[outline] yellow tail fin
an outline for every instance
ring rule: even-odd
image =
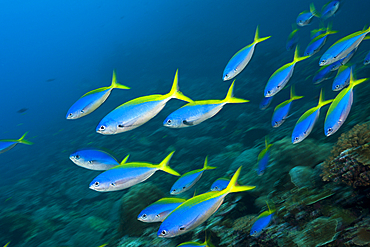
[[[18,139],[19,144],[20,143],[29,145],[33,145],[33,143],[29,141],[24,139],[28,132],[28,130],[25,134],[24,133],[20,139]]]
[[[319,98],[319,102],[317,107],[321,108],[323,106],[332,102],[333,100],[333,99],[325,101],[324,98],[324,91],[325,90],[321,89]]]
[[[194,102],[190,98],[184,95],[183,94],[180,90],[179,92],[178,81],[178,70],[177,68],[175,75],[173,83],[171,90],[166,96],[167,97],[175,98],[181,100],[188,102]]]
[[[233,176],[227,187],[225,189],[227,193],[240,192],[254,189],[257,186],[243,186],[237,185],[237,181],[240,174],[240,173],[242,166],[240,166]]]
[[[208,166],[208,156],[206,156],[204,163],[204,167],[201,169],[204,170],[216,169],[217,167]]]
[[[223,101],[223,102],[230,103],[245,103],[250,101],[248,100],[242,99],[234,97],[233,98],[233,93],[235,80],[234,80],[231,85],[225,98]]]
[[[352,88],[357,85],[370,79],[368,78],[367,78],[356,80],[354,78],[352,69],[351,68],[350,77],[350,83],[349,88],[352,87]]]
[[[291,101],[300,99],[304,97],[305,96],[299,96],[295,95],[295,91],[294,86],[293,84],[291,87],[290,95],[290,99]]]
[[[173,155],[175,151],[173,151],[158,165],[158,169],[159,169],[170,174],[177,176],[181,176],[178,172],[174,170],[170,167],[169,166],[169,162]]]
[[[116,79],[116,74],[115,70],[113,70],[112,81],[110,88],[126,89],[130,89],[131,88],[124,85],[119,84]]]
[[[271,36],[264,37],[260,38],[259,35],[259,26],[257,26],[255,34],[254,41],[253,43],[256,44],[266,40],[270,38]]]
[[[310,57],[311,56],[307,56],[299,57],[299,47],[297,44],[294,55],[294,59],[292,63],[296,63],[300,61],[304,60]]]

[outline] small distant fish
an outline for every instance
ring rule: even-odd
[[[19,113],[23,113],[27,111],[29,109],[27,108],[21,108],[21,109],[16,112]]]
[[[255,237],[259,236],[262,232],[270,223],[274,215],[275,211],[276,210],[271,210],[267,203],[268,209],[268,211],[265,211],[258,216],[257,219],[253,225],[251,229],[250,234],[251,236]]]
[[[142,162],[136,162],[122,163],[118,166],[116,166],[104,172],[99,175],[90,183],[89,188],[96,191],[100,192],[104,192],[115,191],[125,189],[135,185],[142,182],[146,180],[154,174],[157,170],[161,170],[168,173],[176,176],[180,176],[180,174],[171,168],[168,165],[171,158],[174,152],[173,150],[159,165]]]
[[[289,51],[293,49],[297,44],[299,40],[298,33],[299,28],[293,27],[293,31],[289,34],[286,44],[286,50]]]
[[[264,110],[268,108],[272,101],[273,97],[264,97],[261,102],[259,106],[260,111],[261,110]]]
[[[211,189],[209,190],[214,191],[220,191],[226,188],[228,185],[230,181],[230,178],[220,178],[218,179],[211,185]]]
[[[113,71],[112,82],[109,87],[102,87],[91,91],[85,94],[79,99],[74,103],[68,111],[66,117],[68,119],[77,119],[87,115],[91,113],[104,103],[114,88],[123,89],[131,89],[128,87],[117,83],[115,70]]]
[[[278,92],[284,88],[293,74],[294,68],[297,62],[307,59],[310,56],[299,57],[299,49],[297,45],[295,52],[293,61],[281,67],[273,73],[271,77],[270,77],[264,90],[264,96],[267,97],[271,97],[278,93]]]
[[[205,159],[204,163],[204,167],[201,169],[194,170],[186,173],[181,176],[173,185],[170,191],[170,194],[175,195],[181,194],[182,193],[188,190],[195,185],[195,184],[201,177],[204,171],[207,170],[216,169],[216,167],[208,166],[208,155]]]
[[[272,145],[273,144],[269,144],[269,141],[267,135],[265,138],[265,149],[264,149],[259,153],[258,158],[258,165],[257,172],[258,176],[259,176],[263,175],[266,168],[268,166],[270,153],[270,149]]]
[[[79,150],[71,154],[69,158],[77,165],[91,170],[107,170],[116,166],[120,164],[113,156],[106,152],[100,150],[94,149],[82,149],[84,150]],[[128,156],[126,159],[127,160]]]
[[[370,32],[370,26],[368,29],[356,32],[345,37],[339,40],[332,45],[321,57],[319,63],[320,66],[328,65],[333,63],[345,57],[359,46],[363,39],[364,40],[366,35]]]
[[[331,25],[329,24],[325,33],[319,35],[310,42],[307,47],[304,53],[305,56],[311,56],[317,53],[322,47],[325,43],[328,35],[337,33],[339,31],[335,31],[331,30]]]
[[[317,12],[315,8],[313,3],[311,3],[310,6],[310,11],[304,11],[299,14],[296,20],[297,25],[302,27],[310,24],[313,18],[314,17],[318,17],[320,16]]]
[[[327,28],[323,27],[320,27],[322,28],[312,30],[311,33],[311,41],[317,37],[318,36],[326,32]]]
[[[350,74],[352,69],[352,67],[348,66],[341,66],[339,69],[335,78],[332,85],[332,90],[335,91],[339,91],[349,85],[350,78]]]
[[[312,81],[314,84],[318,84],[326,80],[330,79],[331,74],[332,70],[332,66],[331,65],[327,65],[320,68],[314,75]]]
[[[163,198],[151,204],[141,211],[137,218],[140,221],[148,223],[157,222],[163,222],[163,221],[173,210],[186,201],[186,199],[178,198]]]
[[[259,35],[259,26],[257,26],[253,43],[243,48],[236,53],[229,61],[224,70],[223,75],[223,79],[224,81],[232,79],[235,77],[244,69],[251,59],[253,55],[256,44],[266,40],[270,38],[271,36],[260,38]]]
[[[8,151],[14,147],[19,143],[28,145],[32,145],[33,143],[29,141],[24,139],[28,132],[26,132],[21,138],[17,139],[6,139],[0,140],[0,154],[5,152]]]
[[[348,87],[339,92],[339,93],[335,98],[329,108],[325,120],[324,127],[325,135],[328,136],[332,135],[342,126],[349,114],[353,101],[353,88],[357,85],[368,80],[368,78],[357,80],[353,79],[353,72],[351,71],[350,79],[350,83]]]
[[[294,100],[297,100],[303,98],[303,96],[296,96],[294,92],[294,88],[295,87],[291,86],[290,99],[287,100],[275,107],[272,118],[272,127],[276,128],[282,125],[282,123],[290,116],[288,116],[291,105]]]
[[[326,19],[334,15],[338,10],[340,6],[340,1],[338,0],[331,0],[325,4],[322,8],[321,15],[321,19],[325,20]]]
[[[230,103],[245,103],[250,101],[248,100],[233,97],[233,92],[235,80],[234,80],[229,89],[225,99],[221,100],[208,100],[194,101],[187,104],[172,113],[164,120],[163,125],[170,128],[181,128],[195,126],[212,117],[218,113],[222,109],[225,104]]]
[[[188,102],[193,102],[191,99],[184,95],[179,91],[178,82],[178,71],[177,69],[174,79],[172,87],[169,93],[164,95],[158,94],[140,97],[129,101],[123,104],[116,108],[104,117],[100,122],[96,128],[96,132],[105,135],[112,135],[120,133],[134,129],[144,124],[157,115],[164,107],[169,100],[173,98]]]
[[[51,82],[57,79],[53,78],[49,78],[51,79],[47,79],[46,82]]]
[[[292,143],[295,144],[300,142],[304,140],[311,132],[320,115],[320,111],[321,107],[330,103],[334,100],[329,100],[325,101],[324,99],[324,95],[323,90],[321,90],[319,98],[319,102],[317,106],[310,109],[303,114],[298,120],[294,128],[292,135]]]
[[[213,191],[198,195],[191,198],[183,203],[170,213],[161,225],[157,233],[157,237],[169,238],[177,236],[183,234],[192,230],[204,222],[216,212],[223,202],[225,197],[230,193],[251,190],[255,188],[255,186],[239,186],[235,184],[239,176],[241,170],[241,166],[233,176],[227,188],[221,191]]]
[[[364,60],[364,63],[362,64],[366,65],[370,64],[370,51],[366,56]]]

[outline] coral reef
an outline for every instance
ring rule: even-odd
[[[368,122],[363,124],[354,126],[351,130],[341,135],[337,143],[333,148],[331,152],[332,155],[325,162],[323,168],[323,180],[327,181],[331,180],[335,181],[341,181],[346,184],[355,188],[359,187],[370,186],[370,123]]]

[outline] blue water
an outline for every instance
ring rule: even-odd
[[[28,139],[36,144],[31,146],[19,145],[0,156],[0,202],[0,211],[23,212],[30,216],[37,208],[55,205],[58,199],[49,197],[74,186],[80,195],[97,193],[88,189],[88,184],[97,173],[85,170],[74,165],[68,158],[69,154],[80,148],[91,146],[108,149],[121,159],[131,151],[135,153],[134,160],[160,152],[151,162],[158,163],[164,158],[172,141],[154,137],[147,143],[142,140],[162,127],[163,120],[174,110],[183,105],[181,101],[171,100],[161,113],[147,124],[132,131],[114,136],[105,136],[95,133],[96,125],[106,114],[119,105],[136,97],[157,93],[167,93],[170,89],[175,71],[179,68],[179,83],[182,93],[194,99],[224,99],[230,83],[222,81],[222,72],[228,61],[235,52],[252,42],[256,26],[260,25],[260,36],[273,36],[269,39],[257,45],[252,60],[242,73],[236,77],[235,96],[251,100],[248,104],[228,105],[214,118],[201,124],[208,126],[227,119],[231,121],[227,128],[265,126],[272,136],[280,131],[267,128],[271,118],[273,107],[289,97],[288,89],[275,96],[269,111],[259,111],[258,106],[263,96],[263,89],[268,79],[275,70],[284,64],[292,61],[294,51],[285,51],[285,43],[298,14],[309,7],[310,1],[272,0],[248,1],[243,0],[227,1],[194,0],[182,1],[163,0],[159,1],[138,0],[134,1],[115,0],[101,1],[25,1],[17,0],[12,1],[2,1],[0,11],[1,34],[0,45],[0,86],[1,124],[0,139],[16,139],[29,130]],[[353,0],[345,2],[336,16],[329,19],[338,33],[329,37],[319,55],[338,39],[359,30],[369,23],[370,1]],[[116,69],[118,81],[132,90],[114,90],[106,102],[94,112],[78,120],[66,120],[65,115],[70,106],[87,91],[110,85],[112,69]],[[304,80],[319,69],[318,63],[309,60],[297,64],[291,82],[296,84],[296,95],[305,95],[305,101],[297,102],[293,111],[297,111],[305,105],[305,109],[296,114],[295,119],[309,107],[315,106],[321,88],[313,86],[310,79]],[[161,130],[176,139],[208,136],[201,128],[193,127],[181,130]],[[193,150],[192,155],[175,156],[175,162],[186,162],[196,158],[202,160],[207,153],[214,154],[223,150],[223,144],[216,150]],[[309,42],[309,31],[319,26],[319,21],[314,19],[311,25],[300,29],[300,55]],[[352,61],[360,63],[370,48],[370,42],[364,40]],[[26,242],[25,237],[17,242],[14,237],[0,236],[1,241],[13,241],[14,246]],[[61,196],[67,207],[77,198],[67,196],[73,189]],[[327,91],[326,98],[334,98],[330,83],[323,84]],[[369,67],[359,72],[359,78],[369,77]],[[226,138],[227,133],[214,130],[213,137]],[[314,132],[323,139],[322,123]],[[295,120],[282,126],[291,132]],[[315,5],[319,10],[326,0],[316,0]],[[47,234],[26,246],[36,246]],[[324,141],[335,143],[341,131],[332,138]],[[237,117],[243,113],[251,114],[242,121]],[[355,99],[356,109],[366,102]],[[366,111],[362,115],[357,111],[361,119],[367,118]],[[42,194],[34,192],[39,188],[43,188]],[[28,108],[24,113],[16,113],[23,108]],[[111,198],[108,194],[97,199]],[[103,244],[106,238],[93,246]],[[31,201],[32,208],[25,206]],[[164,149],[152,151],[159,146]],[[112,195],[116,199],[123,195]],[[265,136],[259,136],[262,143]],[[64,244],[60,241],[55,246]]]

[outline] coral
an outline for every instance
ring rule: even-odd
[[[297,166],[293,168],[289,171],[290,178],[291,176],[291,181],[295,186],[299,188],[308,187],[312,187],[312,184],[311,177],[313,174],[313,169],[309,167],[299,166]]]
[[[365,123],[363,124],[354,126],[350,131],[342,134],[337,143],[333,148],[331,152],[332,156],[326,160],[323,166],[323,180],[327,181],[331,180],[336,181],[340,181],[355,188],[359,187],[370,186],[370,123]]]
[[[303,230],[297,233],[296,237],[294,238],[294,242],[300,247],[310,247],[321,246],[329,243],[335,240],[337,234],[336,230],[338,222],[337,220],[324,217],[320,217],[307,224]]]

